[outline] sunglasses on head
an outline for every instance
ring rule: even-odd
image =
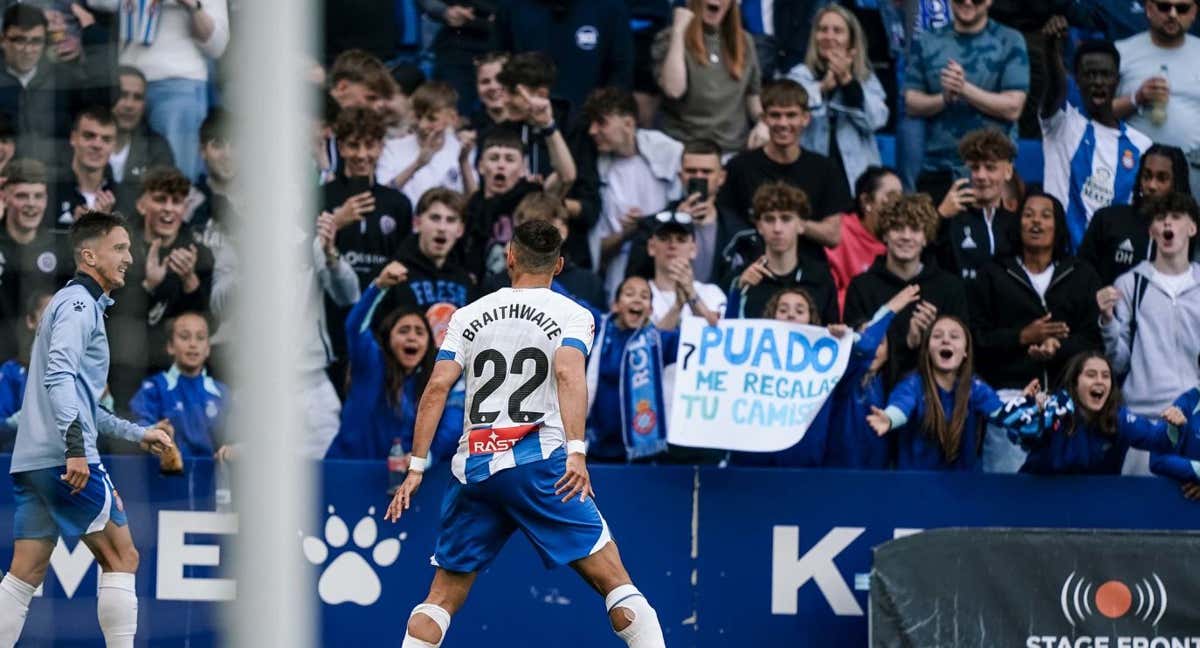
[[[670,210],[665,210],[654,215],[654,218],[660,223],[666,223],[673,222],[682,225],[688,225],[692,223],[693,219],[691,215],[687,213]]]
[[[1189,14],[1195,7],[1195,2],[1176,3],[1161,1],[1156,1],[1152,3],[1160,13],[1167,14],[1174,10],[1176,14],[1181,16]]]

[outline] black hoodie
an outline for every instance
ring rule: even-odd
[[[765,250],[761,237],[755,229],[741,231],[727,246],[729,264],[726,273],[719,285],[727,294],[728,300],[725,316],[739,318],[770,318],[771,314],[765,313],[766,304],[775,293],[785,288],[801,288],[808,292],[815,302],[821,323],[826,325],[840,321],[835,285],[827,264],[814,261],[799,253],[797,267],[782,276],[771,273],[756,285],[742,289],[737,283],[749,263],[753,263],[764,254]]]
[[[1089,264],[1070,256],[1057,261],[1044,298],[1038,295],[1022,265],[1014,255],[999,260],[982,271],[972,289],[972,310],[974,317],[975,366],[978,373],[994,388],[1022,389],[1034,378],[1038,378],[1045,389],[1053,389],[1067,360],[1082,351],[1103,349],[1098,320],[1099,313],[1095,295],[1101,286],[1099,277]],[[1045,362],[1029,357],[1028,346],[1019,343],[1020,330],[1048,312],[1053,320],[1066,322],[1071,332],[1053,358]]]
[[[1014,231],[1019,229],[1019,216],[999,206],[995,212],[990,227],[980,209],[971,208],[941,222],[936,242],[933,246],[938,264],[946,271],[959,277],[970,285],[993,259],[1015,254],[1012,244]]]
[[[1144,260],[1152,259],[1154,255],[1154,245],[1149,233],[1150,222],[1131,205],[1112,205],[1096,211],[1089,223],[1078,251],[1079,258],[1088,262],[1096,271],[1102,286],[1112,285],[1118,276],[1125,273]]]
[[[403,305],[419,307],[423,312],[436,303],[449,303],[460,309],[477,297],[475,284],[470,275],[462,265],[449,259],[439,267],[419,249],[419,235],[412,235],[402,242],[395,258],[407,268],[407,280],[386,294],[375,312],[372,325],[376,325],[385,316],[397,307]]]
[[[879,308],[907,285],[917,284],[921,291],[921,300],[929,302],[937,307],[939,315],[947,314],[957,316],[969,324],[967,295],[961,280],[932,264],[925,264],[913,279],[905,281],[886,268],[886,255],[880,255],[867,271],[852,280],[847,290],[843,321],[854,328],[870,320]],[[914,304],[897,313],[888,329],[889,354],[885,374],[885,381],[889,390],[899,377],[916,366],[917,350],[907,348],[906,339],[912,314],[915,308]]]

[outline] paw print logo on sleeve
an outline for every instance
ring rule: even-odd
[[[318,594],[323,603],[334,605],[350,602],[362,606],[374,604],[381,596],[381,582],[375,570],[392,565],[398,557],[405,534],[401,533],[398,538],[379,539],[374,507],[369,508],[366,514],[355,525],[352,532],[342,518],[335,513],[334,507],[330,506],[321,537],[307,536],[302,537],[302,552],[309,562],[323,568],[318,581]]]

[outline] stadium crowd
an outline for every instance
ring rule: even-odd
[[[287,232],[303,245],[307,308],[300,362],[306,425],[296,444],[306,456],[381,460],[411,445],[416,408],[451,313],[508,283],[504,253],[514,227],[532,218],[552,222],[565,237],[566,262],[553,287],[594,311],[597,337],[589,362],[589,454],[594,462],[727,462],[740,465],[1095,474],[1157,474],[1180,481],[1184,496],[1200,498],[1200,267],[1194,263],[1200,210],[1200,79],[1189,63],[1200,55],[1196,0],[894,0],[330,0],[324,16],[324,50],[312,60],[311,165],[319,206],[306,231]],[[35,0],[7,5],[0,28],[0,196],[0,354],[0,450],[11,448],[32,333],[49,296],[74,273],[65,231],[87,209],[125,214],[134,235],[134,263],[106,322],[113,356],[108,407],[144,425],[169,418],[185,456],[233,455],[237,440],[223,428],[232,399],[221,365],[242,250],[230,231],[244,213],[236,174],[243,161],[229,135],[235,116],[221,108],[221,58],[238,39],[236,1]],[[622,392],[630,344],[656,346],[656,380],[670,382],[682,317],[778,319],[827,327],[832,336],[854,336],[851,365],[801,443],[777,454],[730,453],[671,447],[649,457],[629,452]],[[432,459],[445,461],[456,451],[465,405],[460,384],[437,433]],[[1040,144],[1044,167],[1025,179],[1017,172],[1019,141]]]

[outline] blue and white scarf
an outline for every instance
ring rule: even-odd
[[[144,46],[151,46],[158,32],[163,0],[121,0],[119,9],[120,39],[123,48],[127,47],[135,41]]]
[[[633,460],[657,455],[667,449],[665,412],[662,382],[662,358],[661,341],[658,331],[651,323],[632,334],[622,351],[619,386],[621,406],[621,430],[627,458]],[[588,367],[589,412],[593,403],[599,380],[599,367],[611,320],[611,315],[604,315]]]

